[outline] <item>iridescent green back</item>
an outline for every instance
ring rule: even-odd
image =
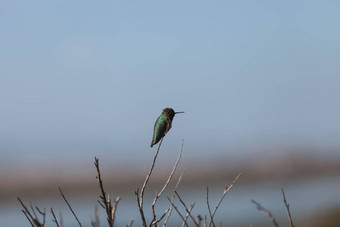
[[[174,118],[175,114],[174,110],[171,108],[167,108],[163,109],[162,113],[158,118],[155,123],[154,128],[153,139],[152,137],[151,147],[156,144],[164,137],[166,133],[170,130],[173,118]]]
[[[156,121],[154,127],[154,132],[152,141],[151,146],[151,147],[155,144],[156,144],[164,137],[167,130],[167,121],[168,123],[167,116],[165,114],[161,114]]]

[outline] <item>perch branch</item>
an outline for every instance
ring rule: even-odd
[[[155,205],[158,199],[162,194],[169,184],[177,168],[179,161],[180,161],[183,149],[184,140],[182,138],[182,141],[179,154],[171,172],[166,182],[163,187],[159,193],[156,193],[156,195],[151,206],[152,210],[153,218],[152,222],[153,224],[157,224],[159,222],[155,222],[156,218]]]
[[[147,184],[149,180],[156,162],[157,157],[159,153],[160,148],[163,140],[163,137],[160,141],[156,152],[150,169],[148,173],[140,191],[138,187],[135,192],[137,203],[138,203],[137,206],[139,210],[143,224],[143,227],[147,227],[146,221],[144,213],[143,206],[144,192]]]

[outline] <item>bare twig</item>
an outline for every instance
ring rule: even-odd
[[[166,215],[169,211],[171,209],[169,208],[171,207],[167,208],[161,217],[157,219],[150,223],[149,227],[150,225],[150,227],[154,225],[157,226],[157,222],[158,224]]]
[[[46,219],[46,210],[44,207],[44,211],[41,211],[36,205],[35,208],[43,217],[43,225],[45,225]]]
[[[139,192],[139,188],[137,187],[135,191],[135,195],[137,203],[138,210],[139,210],[143,225],[143,227],[147,227],[146,221],[143,209],[140,205],[141,205],[140,201]]]
[[[288,217],[290,224],[291,227],[294,227],[293,221],[291,215],[289,207],[289,204],[287,203],[283,187],[281,187],[281,189],[283,197],[287,212]]]
[[[207,191],[206,195],[207,205],[208,209],[211,222],[214,227],[215,227],[214,220],[213,222],[212,214],[209,201],[209,189],[207,185]]]
[[[32,227],[35,227],[32,222],[30,218],[27,213],[23,210],[22,211],[30,223]]]
[[[37,221],[37,222],[41,223],[35,211],[31,202],[30,200],[29,205],[30,203],[30,207],[34,216]],[[44,224],[43,222],[42,225]]]
[[[210,219],[208,226],[210,227],[213,221],[214,216],[220,204],[224,198],[225,196],[237,181],[241,175],[243,173],[239,173],[233,182],[230,186],[226,186],[226,187],[223,192],[213,211],[211,216]]]
[[[121,196],[120,198],[119,196],[115,198],[114,203],[112,210],[111,215],[113,222],[113,226],[114,224],[115,216],[117,208],[117,206],[120,200],[121,200]]]
[[[185,220],[186,222],[189,216],[189,213],[190,211],[191,213],[191,211],[195,205],[195,203],[192,203],[189,208],[189,210],[188,208],[189,212],[188,211],[187,213],[185,217]],[[182,227],[184,227],[185,226],[185,222],[183,222],[182,225]]]
[[[25,214],[25,215],[33,227],[34,227],[33,223],[31,222],[35,219],[33,217],[27,208],[18,196],[17,200],[18,199],[24,209],[24,210],[21,211]]]
[[[196,226],[199,226],[195,219],[191,214],[189,210],[184,202],[181,198],[179,194],[178,194],[176,190],[175,193],[184,207],[187,213],[190,217]]]
[[[153,224],[157,224],[157,222],[155,222],[156,218],[155,205],[158,199],[162,194],[169,184],[177,168],[179,161],[180,161],[183,149],[184,140],[182,140],[182,141],[179,154],[172,170],[166,182],[163,187],[159,193],[156,193],[156,195],[151,206],[153,215],[153,219],[152,222]]]
[[[144,182],[140,192],[140,206],[143,210],[143,202],[144,192],[147,184],[149,180],[153,170],[154,166],[155,165],[158,154],[163,140],[163,137],[160,142],[157,150],[154,157],[151,168],[150,169]]]
[[[22,211],[26,217],[27,219],[30,223],[32,227],[43,227],[45,223],[44,222],[42,223],[39,221],[37,216],[35,212],[34,211],[32,204],[30,203],[31,208],[33,213],[35,217],[34,217],[25,205],[18,196],[17,200],[18,199],[24,209]],[[45,214],[46,213],[42,212],[43,219],[45,222]],[[40,210],[37,211],[40,213]]]
[[[187,226],[188,227],[188,225],[185,219],[181,213],[180,213],[178,209],[173,203],[169,197],[167,195],[167,198],[169,201],[171,205],[176,211],[179,215],[183,221],[186,227]]]
[[[150,169],[148,173],[140,191],[138,187],[135,192],[137,204],[141,217],[143,225],[143,227],[147,227],[146,221],[144,213],[143,206],[144,192],[147,184],[149,180],[156,162],[157,157],[159,153],[160,148],[163,140],[163,137],[160,141],[156,152]]]
[[[107,218],[108,225],[109,227],[113,227],[114,225],[116,209],[119,201],[120,201],[121,198],[119,196],[115,198],[113,207],[112,204],[112,202],[110,196],[105,192],[99,166],[99,159],[95,157],[95,161],[94,163],[97,171],[97,175],[96,178],[98,181],[101,193],[100,198],[102,200],[97,202],[105,209]]]
[[[171,199],[171,204],[170,209],[168,213],[168,215],[163,224],[163,227],[166,227],[168,221],[171,215],[173,207],[172,205],[174,201],[175,197],[174,192],[173,195]],[[180,183],[184,173],[184,171],[180,176],[175,186],[174,191],[176,191]]]
[[[77,221],[80,227],[82,227],[82,225],[79,220],[72,208],[65,196],[62,191],[60,187],[58,187],[61,194],[63,198],[67,204],[73,215]]]
[[[105,207],[100,200],[97,200],[98,204],[104,209],[105,209]]]
[[[53,217],[52,221],[55,222],[56,226],[59,227],[60,227],[57,219],[54,212],[52,207],[51,206],[50,210],[53,216]]]
[[[107,217],[108,225],[109,227],[113,227],[113,223],[111,215],[112,207],[111,200],[107,199],[106,193],[104,189],[103,182],[102,182],[100,170],[99,165],[99,160],[96,156],[95,158],[95,162],[94,163],[97,171],[97,175],[96,178],[98,181],[101,193],[100,197],[102,201],[103,202],[100,202],[98,201],[101,206],[105,209]]]
[[[259,203],[254,200],[251,200],[251,202],[255,204],[257,209],[262,212],[266,214],[271,220],[275,227],[279,227],[279,225],[275,218],[271,213],[270,211],[266,209]]]

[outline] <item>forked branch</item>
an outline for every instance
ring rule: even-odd
[[[180,201],[184,207],[187,213],[187,214],[192,220],[196,226],[199,226],[194,217],[192,216],[190,211],[191,209],[189,210],[185,203],[184,202],[181,198],[177,191],[175,191],[175,193]]]
[[[100,205],[104,208],[106,213],[108,225],[109,227],[113,227],[114,225],[116,209],[119,202],[121,198],[119,196],[115,198],[113,205],[112,207],[112,202],[110,196],[105,192],[99,166],[99,159],[95,157],[95,161],[94,163],[97,171],[97,175],[96,178],[98,181],[101,194],[100,197],[101,201],[102,202],[98,201]]]
[[[163,139],[163,137],[160,141],[156,152],[150,169],[148,173],[140,191],[138,187],[136,188],[135,193],[137,204],[141,217],[143,225],[143,227],[147,227],[146,221],[144,213],[143,206],[144,192],[147,184],[153,171],[159,152]]]
[[[178,155],[177,159],[169,176],[166,182],[163,187],[159,193],[156,193],[155,197],[151,206],[152,209],[153,219],[150,225],[148,226],[150,226],[157,224],[160,220],[161,222],[162,218],[157,220],[156,221],[156,216],[155,207],[156,203],[159,198],[163,193],[169,184],[176,170],[178,165],[181,158],[182,153],[183,149],[184,140],[182,140],[182,141],[179,154]],[[164,212],[163,216],[164,218],[164,214],[165,214]],[[167,212],[169,211],[168,209]],[[170,207],[169,209],[171,209]]]
[[[226,186],[226,187],[223,192],[213,211],[211,215],[210,216],[210,220],[208,226],[210,227],[213,222],[213,219],[216,212],[219,206],[226,195],[237,181],[242,174],[241,172],[240,175],[239,173],[233,182],[230,186]]]
[[[23,208],[23,210],[22,211],[31,225],[33,227],[44,227],[46,218],[45,208],[43,212],[37,207],[34,208],[39,212],[43,219],[43,221],[40,221],[31,203],[30,202],[31,211],[29,211],[25,204],[22,201],[18,196],[17,200],[18,199]]]
[[[173,195],[170,201],[171,206],[170,207],[170,211],[169,209],[168,215],[163,224],[163,227],[165,227],[167,224],[172,212],[173,208],[172,204],[173,204],[175,197],[174,192]],[[184,173],[184,171],[180,176],[175,186],[174,191],[176,191],[180,183]]]

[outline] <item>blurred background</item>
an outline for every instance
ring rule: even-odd
[[[316,1],[188,1],[152,1],[142,2],[120,1],[17,1],[1,0],[0,8],[0,226],[29,226],[16,197],[42,207],[52,207],[63,214],[65,227],[76,224],[59,194],[58,186],[62,187],[83,224],[89,226],[99,192],[95,177],[94,156],[99,158],[107,191],[114,196],[122,196],[117,212],[117,226],[126,225],[132,218],[139,227],[140,220],[134,197],[134,191],[144,180],[156,148],[150,148],[153,125],[163,108],[170,107],[186,113],[175,117],[172,128],[164,140],[148,193],[149,201],[168,175],[176,159],[183,137],[185,146],[177,174],[185,171],[179,190],[190,203],[196,200],[196,214],[207,214],[205,199],[206,185],[211,189],[211,203],[215,204],[223,190],[225,184],[230,184],[239,172],[243,174],[217,212],[216,218],[228,226],[271,226],[270,220],[256,209],[249,199],[254,199],[272,212],[282,226],[289,226],[280,188],[284,186],[294,221],[301,226],[339,226],[340,188],[340,102],[340,29],[340,3],[334,0]],[[160,201],[160,210],[168,206],[167,199]],[[46,226],[53,226],[49,213]],[[105,214],[101,211],[101,222],[105,224]],[[179,220],[178,214],[173,213],[173,221]]]

